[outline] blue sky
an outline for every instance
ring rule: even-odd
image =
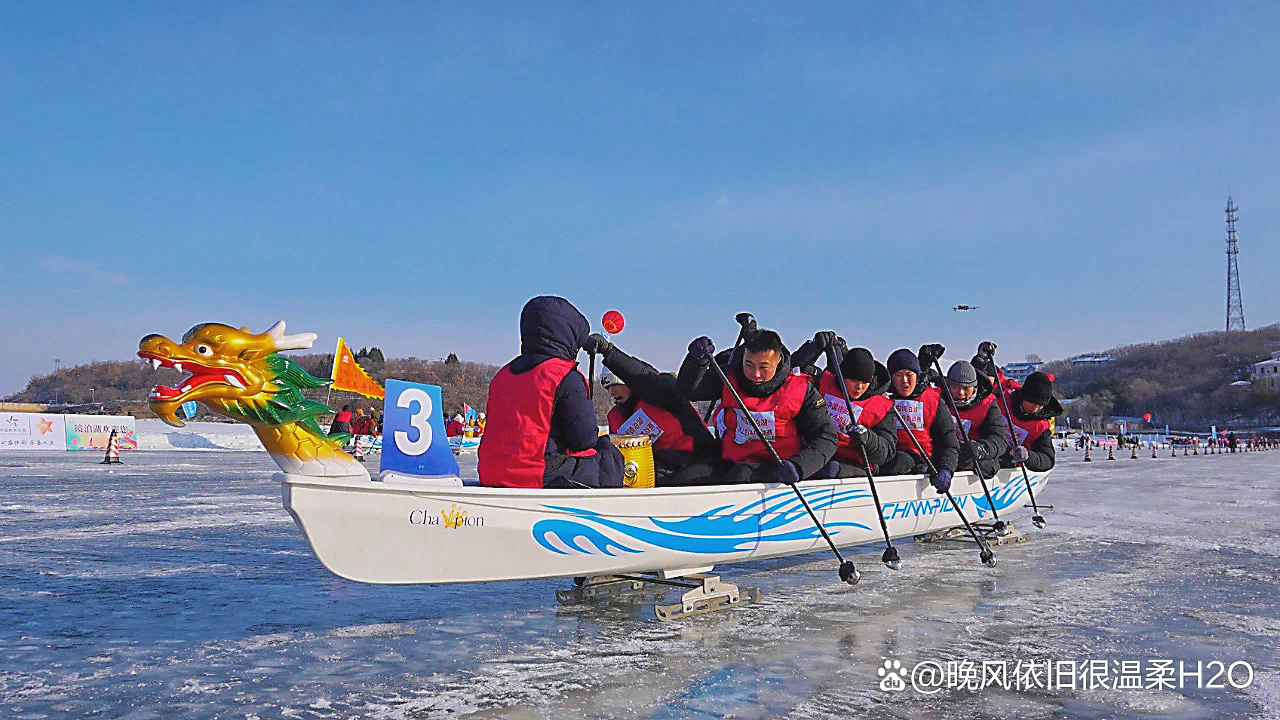
[[[505,362],[517,352],[519,307],[537,293],[567,296],[598,326],[602,312],[616,307],[628,318],[619,346],[670,369],[697,334],[732,343],[736,312],[749,311],[793,345],[827,327],[883,357],[896,348],[938,340],[965,357],[982,338],[998,341],[1003,362],[1034,352],[1049,358],[1224,327],[1224,204],[1229,191],[1239,206],[1244,311],[1250,328],[1280,321],[1280,297],[1269,284],[1278,264],[1280,139],[1280,5],[1200,2],[1127,4],[751,3],[302,3],[4,3],[0,13],[0,280],[7,312],[0,314],[0,395],[18,390],[54,365],[129,358],[144,333],[177,334],[202,321],[317,332],[327,353],[341,333],[355,346],[378,345],[389,355]],[[969,314],[949,310],[959,303],[982,306]]]

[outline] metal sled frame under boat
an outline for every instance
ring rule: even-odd
[[[739,604],[748,593],[707,574],[717,565],[800,554],[823,549],[826,544],[791,488],[773,483],[675,488],[590,490],[511,489],[460,485],[457,478],[398,479],[381,482],[359,477],[315,477],[281,473],[283,502],[322,564],[333,573],[354,581],[383,584],[456,583],[571,577],[598,578],[617,576],[617,582],[653,582],[652,578],[626,578],[648,572],[663,580],[699,575],[682,605]],[[866,477],[808,480],[798,486],[838,547],[884,541]],[[882,512],[892,538],[916,536],[963,525],[946,498],[936,493],[923,475],[876,478]],[[963,471],[953,477],[951,492],[970,521],[990,520],[992,512],[976,476]],[[1027,484],[1019,471],[1003,470],[988,481],[996,512],[1011,511],[1027,499]],[[1049,473],[1033,473],[1029,480],[1038,497]]]

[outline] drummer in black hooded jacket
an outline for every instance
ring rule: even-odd
[[[835,458],[814,477],[842,477],[861,476],[863,468],[868,467],[874,472],[895,454],[897,422],[890,411],[891,402],[885,395],[890,389],[890,377],[886,367],[874,359],[869,350],[861,347],[846,351],[845,341],[831,331],[820,331],[792,354],[793,364],[812,377],[827,406],[828,412],[837,430],[837,448]],[[835,355],[852,407],[848,408],[839,387],[837,377],[831,366],[828,351]],[[816,366],[818,355],[827,355],[827,371],[820,371]]]
[[[1016,443],[1002,461],[1003,467],[1012,467],[1019,463],[1023,463],[1028,470],[1042,472],[1052,469],[1056,461],[1051,419],[1063,413],[1062,407],[1053,394],[1053,380],[1043,372],[1035,372],[1028,376],[1021,387],[1012,391],[1009,397],[1009,408]]]
[[[947,492],[958,462],[959,440],[952,417],[938,388],[922,382],[921,366],[915,353],[904,348],[896,351],[890,356],[887,365],[892,381],[892,388],[889,397],[910,428],[899,428],[897,435],[897,452],[881,472],[887,475],[926,473],[928,468],[916,449],[917,441],[929,456],[937,473],[929,479],[939,493]]]
[[[792,373],[790,355],[776,332],[760,329],[746,337],[743,344],[732,353],[728,365],[723,370],[783,462],[778,465],[755,433],[745,414],[717,374],[709,370],[715,354],[713,342],[705,336],[694,340],[679,371],[678,386],[683,395],[692,400],[721,400],[721,408],[715,415],[722,459],[706,483],[781,482],[789,485],[813,476],[831,460],[836,448],[836,432],[821,396],[805,375]]]
[[[609,431],[615,434],[645,434],[651,438],[658,486],[663,486],[669,474],[685,469],[700,459],[719,460],[719,445],[688,400],[680,393],[675,376],[669,373],[661,373],[651,365],[626,353],[598,333],[589,336],[582,346],[584,350],[601,356],[604,367],[610,372],[601,376],[601,385],[613,396],[614,406],[608,414]]]

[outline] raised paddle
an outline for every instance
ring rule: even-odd
[[[740,330],[734,345],[734,349],[737,349],[744,341],[748,333],[754,332],[757,328],[757,324],[755,318],[749,313],[744,312],[736,314],[735,318],[740,326]],[[710,422],[715,406],[715,401],[711,401],[708,405],[703,417],[704,426]]]
[[[955,499],[948,490],[943,493],[948,499],[973,539],[980,549],[980,558],[983,563],[993,567],[996,562],[994,554],[990,549],[980,538],[963,513]],[[895,404],[890,406],[902,431],[906,433],[927,465],[931,473],[936,477],[937,470],[932,461],[910,429]]]
[[[941,368],[939,361],[935,358],[932,363],[940,378],[939,382],[941,386],[946,403],[955,421],[955,427],[960,442],[962,446],[969,441],[965,434],[957,405],[949,388],[948,381]],[[973,460],[975,474],[979,480],[992,512],[994,521],[991,527],[998,536],[1004,536],[1008,534],[1007,524],[1000,520],[977,456]]]
[[[856,584],[861,578],[853,562],[844,559],[821,522],[796,484],[790,485],[839,562],[839,578],[850,585]],[[779,466],[783,463],[772,444],[767,438],[752,414],[747,409],[735,387],[731,384],[724,371],[715,360],[713,355],[710,364],[739,407],[751,426],[774,460]]]
[[[1005,418],[1009,433],[1011,444],[1010,451],[1011,455],[1013,446],[1018,444],[1017,438],[1013,431],[1013,424],[1012,415],[1006,399],[1000,372],[997,366],[997,385],[994,389],[997,397],[997,404]],[[1032,523],[1039,529],[1043,529],[1047,523],[1046,519],[1041,515],[1034,496],[1034,492],[1024,463],[1018,462],[1016,464],[1021,470],[1032,505],[1033,510]],[[993,354],[995,347],[994,343],[987,341],[979,345],[980,354],[986,345],[990,346],[990,357],[994,366]]]
[[[847,432],[852,440],[856,437],[862,449],[864,468],[867,477],[886,544],[886,549],[882,556],[882,562],[891,569],[896,570],[900,568],[900,559],[896,549],[891,541],[871,469],[866,445],[862,442],[861,437],[849,430]],[[852,404],[834,349],[827,349],[828,359],[846,405],[850,410],[850,418],[852,422]]]

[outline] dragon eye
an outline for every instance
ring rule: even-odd
[[[207,345],[202,344],[198,345],[194,348],[195,352],[201,355],[209,356],[213,354],[213,350]]]

